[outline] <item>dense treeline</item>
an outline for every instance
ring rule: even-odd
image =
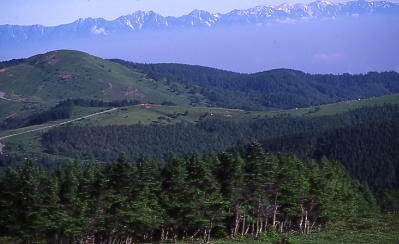
[[[372,189],[379,191],[386,188],[395,189],[399,189],[399,120],[392,120],[383,122],[376,122],[354,126],[349,126],[344,128],[332,129],[321,132],[314,132],[310,133],[271,139],[262,141],[266,149],[272,152],[290,152],[302,158],[312,158],[317,159],[323,156],[336,159],[343,163],[351,176],[368,183]]]
[[[49,110],[39,113],[32,115],[27,124],[27,126],[40,124],[45,123],[49,121],[59,120],[64,119],[68,119],[72,118],[74,105],[72,101],[70,100],[64,100],[59,103],[55,106]]]
[[[106,101],[98,99],[68,99],[60,101],[57,105],[46,111],[32,115],[29,119],[25,126],[35,125],[57,120],[68,119],[72,118],[74,106],[87,107],[117,107],[130,106],[140,104],[140,101],[136,100],[122,100]]]
[[[17,65],[23,63],[25,63],[27,59],[11,59],[13,60],[5,61],[1,61],[0,64],[0,69],[6,68],[7,67]]]
[[[248,143],[253,139],[261,141],[267,151],[274,152],[286,151],[294,154],[304,160],[308,158],[319,160],[323,155],[340,160],[352,176],[363,182],[367,182],[375,191],[399,186],[399,158],[398,137],[399,105],[387,105],[379,107],[370,107],[358,109],[342,114],[331,116],[308,118],[281,117],[273,118],[261,118],[248,122],[223,121],[207,117],[197,124],[187,123],[181,123],[170,125],[162,125],[154,124],[147,126],[141,124],[128,126],[102,126],[90,127],[70,126],[53,129],[43,135],[42,141],[49,153],[103,161],[111,160],[117,157],[117,152],[124,152],[131,158],[135,160],[143,153],[152,157],[166,159],[171,151],[180,156],[184,156],[195,150],[201,153],[212,151],[220,152]]]
[[[138,100],[126,100],[128,99],[120,100],[106,101],[98,99],[86,99],[79,98],[75,99],[69,99],[66,101],[71,101],[75,106],[88,107],[119,107],[136,105],[142,103]]]
[[[336,75],[312,75],[299,71],[284,69],[280,69],[250,74],[242,74],[200,66],[177,64],[144,64],[129,62],[121,60],[110,60],[147,74],[151,78],[157,80],[166,79],[169,84],[177,83],[182,84],[190,88],[193,93],[198,92],[207,98],[208,102],[214,106],[234,108],[267,109],[286,109],[298,107],[305,107],[342,101],[375,96],[380,96],[399,92],[399,73],[393,72],[372,73],[353,75],[348,74]]]
[[[352,181],[341,165],[335,161],[322,158],[320,165],[313,161],[303,162],[294,156],[278,154],[276,155],[266,154],[259,143],[253,141],[241,151],[226,152],[219,155],[192,153],[184,158],[171,154],[164,165],[143,155],[132,165],[122,153],[117,161],[103,164],[91,162],[84,166],[78,161],[66,164],[48,175],[42,168],[28,161],[17,169],[10,168],[0,176],[0,235],[11,238],[14,242],[29,243],[45,242],[50,243],[118,243],[193,240],[208,242],[211,238],[229,238],[234,239],[248,236],[263,242],[274,241],[279,238],[277,233],[287,233],[308,234],[321,229],[330,221],[345,220],[362,216],[371,216],[379,212],[376,199],[366,185],[360,185],[357,181]]]

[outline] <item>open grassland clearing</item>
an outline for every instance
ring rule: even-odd
[[[269,118],[284,116],[303,117],[326,116],[347,112],[353,109],[369,106],[378,106],[390,103],[394,104],[399,103],[399,94],[351,101],[346,101],[332,104],[328,104],[312,107],[287,110],[267,111],[248,111],[240,109],[233,109],[210,107],[197,107],[175,106],[166,106],[150,104],[144,104],[125,107],[111,113],[105,115],[97,116],[94,119],[82,121],[83,124],[89,125],[127,125],[140,123],[145,124],[157,123],[164,124],[176,123],[181,121],[192,122],[197,122],[203,119],[214,118],[226,120],[233,120],[238,122],[252,120],[252,119]]]

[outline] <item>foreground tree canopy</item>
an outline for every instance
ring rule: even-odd
[[[244,236],[250,236],[256,239],[265,238],[270,233],[296,232],[302,234],[309,234],[316,230],[320,230],[327,222],[375,214],[378,210],[376,201],[369,188],[351,180],[341,164],[335,161],[322,158],[320,164],[313,161],[303,162],[294,156],[281,154],[268,155],[257,141],[253,141],[240,152],[227,152],[217,155],[212,153],[201,155],[195,152],[185,158],[171,154],[164,165],[143,155],[134,163],[129,162],[124,153],[120,155],[116,162],[102,164],[95,162],[84,164],[78,160],[64,165],[50,174],[41,167],[28,160],[17,169],[9,168],[0,177],[0,235],[24,243],[46,242],[51,243],[61,242],[120,243],[128,241],[143,242],[188,240],[192,239],[207,242],[212,238],[240,238]]]

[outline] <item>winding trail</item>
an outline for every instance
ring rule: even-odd
[[[117,108],[111,108],[111,109],[100,112],[99,112],[81,117],[67,121],[61,123],[48,126],[46,126],[30,130],[13,134],[11,135],[0,137],[0,141],[7,138],[8,138],[28,133],[42,130],[58,126],[60,126],[78,121],[95,116],[113,111],[119,109]],[[4,145],[0,143],[0,154],[3,154],[3,151]],[[1,93],[0,95],[1,97]]]

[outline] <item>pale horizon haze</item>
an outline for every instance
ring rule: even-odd
[[[169,31],[150,31],[135,35],[131,32],[125,36],[115,33],[109,35],[105,29],[95,26],[66,40],[52,37],[30,42],[29,33],[20,33],[15,29],[18,36],[26,35],[27,40],[4,43],[0,48],[0,61],[29,57],[37,54],[60,49],[79,50],[103,58],[117,58],[138,63],[181,63],[205,66],[244,73],[251,73],[280,68],[287,68],[312,73],[365,73],[371,71],[399,71],[399,13],[390,15],[352,16],[346,19],[335,18],[311,21],[290,20],[271,24],[248,26],[237,26],[203,29],[176,29]],[[2,13],[0,17],[0,25],[42,25],[48,27],[71,23],[81,18],[103,18],[110,21],[139,11],[153,11],[165,17],[170,16],[178,17],[188,14],[196,9],[203,10],[213,13],[225,14],[236,9],[247,9],[259,6],[278,6],[284,3],[294,5],[298,3],[309,4],[316,0],[113,0],[41,0],[37,1],[25,0],[0,0],[2,4]],[[330,3],[342,3],[351,1],[335,0]],[[5,27],[3,33],[13,28]],[[398,3],[399,0],[394,0],[389,2]],[[14,34],[11,30],[11,41]]]
[[[53,26],[70,23],[80,18],[103,18],[107,20],[113,20],[121,16],[131,14],[139,10],[146,11],[153,11],[164,16],[180,16],[185,15],[196,9],[205,10],[214,13],[220,13],[224,14],[236,9],[246,9],[261,5],[268,6],[276,6],[285,3],[294,4],[301,3],[308,4],[316,0],[183,0],[118,0],[114,1],[106,0],[42,0],[38,1],[24,0],[2,0],[2,13],[0,17],[0,25],[36,25]],[[347,1],[338,0],[329,2],[336,3],[347,2]],[[399,2],[399,0],[393,0],[389,2]]]

